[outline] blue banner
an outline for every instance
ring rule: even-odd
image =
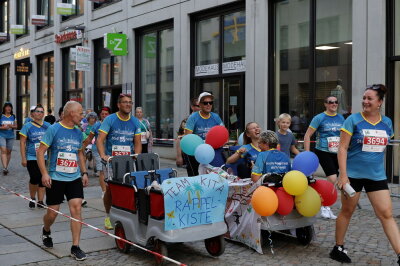
[[[165,218],[165,230],[171,230],[224,221],[224,216],[228,192],[228,181],[215,173],[191,177],[169,178],[162,183],[162,188],[164,196]]]

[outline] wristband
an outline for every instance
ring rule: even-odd
[[[82,178],[85,174],[88,175],[88,172],[82,172],[81,175]]]

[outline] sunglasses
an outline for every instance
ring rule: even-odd
[[[213,101],[209,101],[207,102],[200,102],[204,105],[213,105]]]
[[[332,104],[338,104],[338,101],[328,101],[325,103]]]
[[[44,111],[41,111],[35,110],[36,113],[44,113]]]
[[[372,85],[368,85],[366,89],[379,90],[381,90],[382,89],[380,84],[374,84]]]
[[[201,107],[198,105],[192,105],[195,107]]]

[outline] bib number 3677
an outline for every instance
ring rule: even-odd
[[[59,152],[57,158],[57,160],[56,171],[66,173],[76,173],[77,171],[78,166],[77,159],[77,155],[74,153],[63,152]]]
[[[371,152],[383,152],[385,149],[388,142],[388,137],[385,130],[363,130],[363,142],[362,151]]]

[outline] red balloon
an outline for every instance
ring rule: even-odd
[[[336,202],[337,198],[337,191],[333,184],[330,182],[326,180],[318,180],[314,183],[310,184],[310,186],[314,188],[320,195],[321,199],[321,202],[323,206],[330,206],[334,204]]]
[[[284,216],[290,214],[293,209],[294,205],[294,200],[293,196],[289,194],[285,191],[283,187],[279,187],[275,192],[278,198],[278,208],[276,212]]]
[[[229,138],[229,134],[227,129],[223,126],[215,126],[210,129],[206,136],[205,143],[210,145],[215,149],[217,149],[221,147],[227,142]]]

